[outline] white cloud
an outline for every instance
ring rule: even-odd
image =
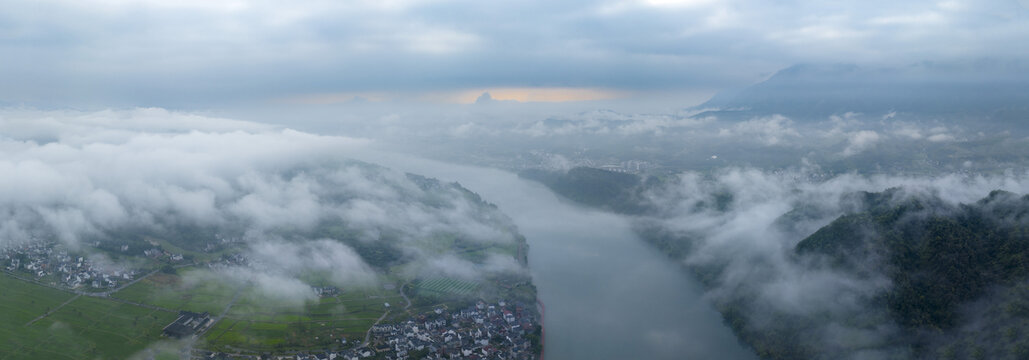
[[[408,271],[415,275],[408,276],[441,276],[461,278],[466,280],[479,281],[487,276],[505,273],[509,274],[516,273],[527,273],[527,269],[510,256],[491,254],[481,263],[476,263],[451,255],[425,257],[423,262],[412,264]]]
[[[718,136],[727,137],[731,136],[738,137],[752,137],[769,146],[778,145],[785,145],[787,141],[800,136],[799,132],[793,128],[793,121],[781,115],[774,115],[767,117],[757,118],[735,124],[730,128],[721,129]]]
[[[401,40],[406,43],[405,47],[415,52],[430,54],[446,54],[469,50],[479,43],[480,39],[474,34],[446,29],[419,29],[403,36]]]
[[[916,140],[922,139],[924,137],[921,130],[914,126],[903,126],[893,131],[894,134],[910,138]]]
[[[953,135],[941,133],[937,133],[939,134],[934,134],[927,137],[927,140],[931,142],[942,142],[953,141],[956,139]]]
[[[307,241],[295,241],[289,242],[279,239],[265,239],[260,238],[252,240],[248,255],[253,264],[252,271],[291,275],[297,277],[313,273],[325,276],[335,285],[342,286],[367,285],[375,282],[376,274],[362,259],[359,255],[350,248],[335,240],[323,239]]]
[[[879,0],[832,5],[816,1],[787,2],[683,0],[596,1],[561,3],[539,0],[497,3],[466,1],[343,1],[308,0],[285,3],[240,0],[228,1],[17,1],[6,3],[0,72],[8,81],[0,85],[0,101],[65,106],[222,104],[325,93],[358,93],[388,90],[451,91],[481,87],[568,86],[611,89],[705,90],[743,85],[762,78],[766,73],[798,62],[851,62],[904,64],[926,60],[945,61],[984,57],[1023,58],[1029,49],[1009,45],[1029,34],[1029,29],[1017,15],[1025,10],[1011,1],[916,3]]]
[[[869,23],[876,25],[893,25],[916,26],[941,25],[945,25],[947,20],[942,14],[935,12],[926,12],[924,13],[908,15],[886,16],[873,18],[869,20]]]
[[[303,296],[285,296],[283,300],[306,302],[311,288],[299,279],[314,271],[338,285],[373,283],[376,273],[346,244],[350,241],[379,241],[387,233],[396,251],[406,257],[422,256],[423,240],[439,236],[453,236],[468,241],[509,244],[515,241],[510,220],[497,210],[489,210],[461,190],[443,183],[436,186],[415,180],[405,174],[348,160],[347,155],[367,151],[368,140],[331,136],[323,136],[250,123],[153,109],[139,109],[92,112],[28,111],[0,112],[0,152],[0,247],[40,239],[55,239],[76,248],[86,236],[106,242],[106,234],[128,228],[160,229],[166,226],[195,225],[244,239],[253,267],[226,270],[225,277],[253,285],[269,295],[289,289]],[[307,238],[309,232],[324,221],[343,223],[356,239]],[[474,264],[476,271],[511,271],[511,263],[490,258],[485,264]]]
[[[715,0],[641,0],[642,3],[646,5],[662,8],[692,8],[706,6],[719,3]]]
[[[851,205],[846,195],[858,191],[880,192],[893,187],[902,187],[899,197],[932,193],[948,204],[971,203],[998,189],[1020,194],[1029,193],[1029,173],[982,176],[954,174],[934,177],[841,175],[828,179],[810,180],[808,170],[782,171],[765,171],[748,168],[723,168],[710,173],[686,172],[651,195],[651,200],[664,211],[656,220],[660,227],[689,241],[690,249],[683,262],[719,276],[707,279],[711,289],[706,295],[717,304],[738,301],[731,305],[746,314],[751,331],[768,331],[782,325],[770,314],[787,315],[812,324],[814,328],[802,330],[801,343],[839,358],[860,358],[861,350],[869,348],[889,349],[901,329],[887,319],[873,327],[851,323],[846,320],[867,316],[878,307],[868,306],[891,285],[885,275],[873,269],[858,277],[814,262],[799,261],[795,249],[797,243],[818,229],[839,217]],[[808,219],[799,221],[792,230],[777,224],[783,215],[798,207],[808,207],[819,210],[807,213]],[[718,197],[730,199],[724,208],[715,207]]]
[[[851,156],[862,152],[869,149],[880,141],[880,136],[877,132],[869,130],[862,130],[849,134],[848,143],[842,154],[844,156]]]

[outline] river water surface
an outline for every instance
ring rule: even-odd
[[[711,305],[702,296],[701,287],[683,268],[636,237],[630,228],[629,221],[622,216],[583,208],[564,202],[542,185],[520,178],[509,172],[380,154],[365,159],[399,170],[434,177],[444,181],[456,181],[498,206],[513,219],[529,244],[529,265],[540,298],[545,305],[545,359],[752,359],[757,358],[740,344]]]

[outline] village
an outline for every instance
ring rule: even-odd
[[[137,269],[122,269],[100,266],[90,259],[79,256],[73,256],[64,249],[56,248],[54,243],[40,242],[32,242],[19,246],[13,246],[0,250],[0,264],[5,272],[14,274],[31,275],[38,281],[46,283],[52,286],[58,286],[70,289],[86,289],[98,291],[115,288],[137,278],[141,272]]]
[[[500,301],[494,304],[479,301],[473,305],[457,311],[450,311],[443,307],[438,307],[428,314],[419,315],[400,323],[374,325],[370,330],[370,340],[365,343],[356,343],[350,349],[301,352],[288,355],[259,355],[229,354],[195,349],[192,358],[197,359],[264,359],[287,360],[332,360],[385,359],[390,360],[413,359],[515,359],[526,360],[539,358],[540,341],[541,337],[539,323],[534,312],[525,304]],[[342,346],[348,345],[347,340],[341,339]]]
[[[400,359],[538,359],[541,347],[540,322],[534,304],[529,305],[519,302],[498,301],[492,304],[481,300],[457,310],[442,304],[423,314],[416,314],[403,321],[394,323],[377,323],[371,326],[365,339],[339,339],[339,344],[330,349],[316,350],[295,350],[288,353],[256,355],[243,349],[232,354],[206,350],[200,345],[182,354],[194,359],[315,359],[319,360]],[[112,293],[160,270],[128,269],[107,265],[70,252],[57,243],[39,241],[0,250],[0,270],[20,279],[56,288],[63,288],[82,295],[107,297]],[[179,311],[178,317],[162,329],[163,336],[177,339],[196,338],[220,320],[207,313]],[[202,264],[212,269],[250,265],[252,260],[241,254],[224,254],[213,260]],[[167,269],[183,261],[183,256],[154,247],[141,252],[143,256],[165,264]],[[340,295],[340,288],[326,286],[313,288],[319,297],[331,297]],[[386,313],[390,312],[390,303],[383,303]],[[125,248],[115,246],[114,251],[127,252]]]

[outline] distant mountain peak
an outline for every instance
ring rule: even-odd
[[[863,69],[855,64],[840,63],[832,64],[823,64],[801,63],[783,69],[776,72],[771,78],[808,78],[812,77],[823,78],[830,76],[852,75],[858,73]]]
[[[1029,114],[1029,65],[1016,61],[984,60],[966,63],[946,63],[924,62],[902,67],[874,67],[843,63],[829,64],[798,64],[780,70],[766,80],[740,90],[722,92],[694,109],[720,109],[703,115],[718,115],[730,120],[746,120],[756,116],[779,114],[801,121],[820,121],[832,116],[850,112],[878,116],[893,112],[929,117],[947,116],[985,118],[1006,121],[1007,117]]]
[[[476,99],[475,103],[478,104],[490,103],[496,100],[494,100],[489,92],[484,92]]]

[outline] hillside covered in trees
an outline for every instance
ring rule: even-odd
[[[761,182],[732,184],[723,179],[742,179],[741,174],[660,179],[582,168],[561,172],[522,173],[524,177],[534,178],[572,201],[634,217],[638,236],[685,265],[709,291],[712,302],[739,337],[765,359],[1026,359],[1029,353],[1029,197],[998,190],[977,201],[956,202],[931,189],[896,187],[879,192],[827,190],[824,182],[797,186],[792,179],[783,180],[782,189],[760,188],[769,178],[760,176]],[[761,209],[767,206],[782,207],[784,201],[789,205],[775,217]],[[758,194],[772,189],[781,195]]]
[[[933,346],[943,347],[937,355],[947,357],[1024,358],[1029,355],[1029,343],[1013,341],[1024,336],[1029,328],[1029,299],[1016,295],[1025,292],[1029,265],[1029,197],[996,190],[974,204],[948,205],[933,196],[911,197],[896,202],[898,188],[879,193],[862,193],[854,195],[861,201],[862,210],[844,215],[800,242],[795,248],[799,257],[825,256],[834,267],[850,273],[860,273],[876,267],[893,285],[878,298],[875,305],[883,306],[898,324],[915,336],[911,340],[916,351],[929,357]],[[967,336],[984,337],[966,331],[970,325],[995,334],[994,341],[1008,339],[1009,343],[1002,346],[983,347]],[[958,357],[961,347],[967,350]],[[943,342],[939,337],[953,338]],[[987,312],[997,317],[984,316]]]
[[[575,202],[583,205],[600,208],[619,213],[633,214],[646,212],[649,208],[641,196],[645,189],[653,185],[657,178],[649,178],[645,181],[639,176],[633,174],[613,172],[601,169],[585,167],[576,167],[565,171],[553,171],[537,169],[531,169],[519,172],[520,177],[540,182],[562,196]]]
[[[716,303],[726,320],[743,340],[752,346],[761,357],[771,359],[831,359],[843,354],[872,354],[878,358],[917,359],[1023,359],[1029,357],[1029,296],[1029,197],[997,190],[975,203],[951,205],[934,195],[913,195],[896,187],[879,193],[859,192],[845,195],[843,202],[852,206],[845,213],[797,243],[790,260],[796,267],[812,273],[832,274],[838,283],[873,283],[879,285],[853,299],[844,294],[834,294],[834,301],[853,304],[819,312],[795,314],[775,309],[759,301],[756,289],[737,289]],[[723,286],[719,281],[734,268],[717,267],[691,267],[709,287]],[[877,340],[862,339],[861,332],[852,331],[821,338],[811,336],[818,331],[825,331],[827,323],[837,323],[883,336]],[[775,225],[786,227],[814,215],[810,208],[799,207],[781,216]],[[806,304],[814,308],[827,306],[823,304]],[[840,353],[826,353],[827,347]]]

